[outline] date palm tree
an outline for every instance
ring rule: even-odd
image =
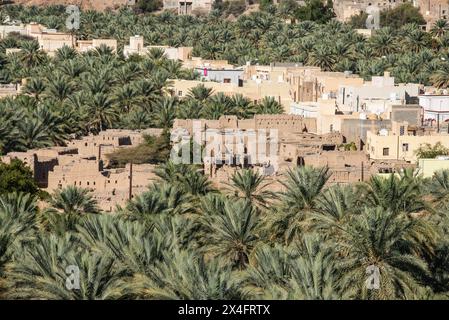
[[[283,287],[287,286],[292,276],[292,258],[290,254],[290,251],[279,245],[272,247],[265,244],[257,246],[254,250],[249,259],[249,264],[247,268],[236,275],[237,281],[242,288],[241,290],[244,298],[259,298],[269,294],[270,288],[275,287]]]
[[[66,45],[65,45],[61,48],[56,50],[55,56],[56,60],[63,61],[70,60],[75,58],[78,56],[78,52],[73,48]]]
[[[329,170],[325,167],[319,168],[313,168],[309,166],[300,166],[286,172],[286,180],[282,183],[285,189],[280,195],[280,207],[276,208],[274,213],[267,219],[267,225],[268,231],[273,237],[285,242],[289,243],[300,235],[309,224],[309,220],[317,208],[317,200],[330,176]]]
[[[442,63],[439,67],[430,77],[430,81],[432,85],[438,88],[447,88],[449,85],[449,63]]]
[[[234,113],[237,117],[242,119],[252,117],[256,112],[256,110],[253,104],[250,99],[243,97],[243,95],[239,94],[232,96],[231,99],[230,103],[233,109],[233,115]]]
[[[90,98],[87,105],[90,118],[91,119],[89,125],[92,129],[99,131],[104,130],[109,127],[112,127],[112,123],[117,117],[118,113],[114,107],[112,101],[109,97],[102,93],[98,93]]]
[[[422,196],[423,192],[422,184],[418,178],[406,176],[397,177],[396,175],[390,174],[389,178],[383,178],[376,176],[371,177],[369,181],[361,187],[360,199],[369,207],[381,207],[394,213],[402,212],[411,213],[416,213],[430,209],[429,205],[425,201]]]
[[[114,98],[116,103],[119,108],[125,110],[125,112],[129,113],[132,109],[135,104],[137,104],[138,99],[137,98],[137,93],[133,87],[129,85],[124,85],[126,86],[120,87],[118,88],[115,93],[115,98]]]
[[[327,71],[332,71],[334,68],[334,64],[335,66],[336,59],[335,55],[333,51],[330,47],[322,45],[319,45],[315,47],[314,48],[310,54],[309,59],[310,64],[314,66],[317,66]]]
[[[18,124],[18,132],[17,149],[26,150],[30,149],[48,147],[52,145],[50,136],[45,132],[45,128],[42,122],[36,119],[24,118],[26,119]]]
[[[54,73],[50,79],[49,77],[46,87],[46,96],[56,99],[59,102],[63,102],[67,97],[75,91],[73,85],[68,77],[60,73]]]
[[[120,216],[90,215],[77,226],[77,237],[80,241],[80,245],[94,254],[98,254],[113,259],[116,263],[116,269],[124,271],[124,276],[129,277],[136,273],[145,273],[153,268],[156,262],[162,260],[164,252],[176,244],[169,237],[162,235],[154,228],[150,229],[139,221],[131,221]]]
[[[241,297],[238,288],[232,279],[232,269],[228,266],[222,266],[217,260],[213,260],[206,263],[204,258],[193,252],[181,250],[177,250],[172,253],[165,253],[163,262],[158,262],[155,267],[144,274],[135,274],[133,280],[126,287],[127,295],[131,297],[147,299],[161,299],[188,300],[193,299],[197,300],[216,299],[238,299]]]
[[[423,220],[411,218],[403,213],[396,214],[381,207],[371,207],[365,209],[361,215],[356,215],[345,228],[345,236],[341,243],[348,250],[348,257],[342,261],[343,278],[342,283],[343,288],[347,290],[351,298],[374,299],[394,299],[401,298],[420,287],[418,277],[427,273],[426,265],[417,254],[421,250],[423,241],[432,241],[432,234]],[[370,290],[371,286],[375,286],[377,290]],[[373,276],[367,278],[367,273]]]
[[[51,111],[52,108],[47,106],[45,105],[39,105],[32,115],[42,124],[42,128],[43,132],[47,134],[52,143],[56,145],[65,145],[65,141],[69,138],[68,134],[69,130],[67,122],[64,115],[59,114],[59,112]]]
[[[24,93],[31,94],[35,99],[39,101],[40,95],[45,91],[46,87],[45,83],[44,82],[41,78],[33,78],[28,82],[27,82],[25,87],[24,89]]]
[[[289,298],[293,298],[307,300],[330,300],[341,299],[343,295],[340,285],[340,273],[335,259],[336,255],[329,243],[324,243],[322,238],[316,234],[310,234],[305,236],[302,240],[295,243],[293,247],[293,258],[291,262],[291,268],[292,278],[289,283]]]
[[[52,196],[49,201],[49,207],[43,211],[41,218],[41,225],[54,231],[55,232],[64,232],[76,230],[76,227],[80,220],[91,214],[96,214],[101,213],[96,200],[94,200],[88,189],[85,189],[74,186],[69,186],[61,190],[57,190]]]
[[[168,129],[173,126],[173,122],[176,116],[178,105],[178,99],[171,97],[162,97],[159,101],[155,106],[154,122],[155,126],[159,128]]]
[[[429,183],[427,187],[430,194],[435,200],[437,207],[441,208],[445,208],[449,203],[449,170],[441,170],[434,173],[434,175]]]
[[[47,56],[45,52],[41,50],[37,41],[26,41],[21,44],[20,58],[24,65],[29,68],[37,66],[43,63],[47,58]]]
[[[235,196],[237,198],[244,199],[253,205],[260,208],[266,208],[269,202],[275,195],[274,193],[268,190],[270,183],[265,182],[265,178],[258,172],[254,170],[248,169],[243,169],[235,172],[232,176],[228,184],[228,191],[231,196]]]
[[[207,88],[202,84],[200,84],[190,89],[187,95],[187,96],[191,98],[199,101],[204,103],[212,94],[212,88]]]
[[[6,297],[17,299],[54,299],[77,300],[106,299],[121,297],[119,289],[122,278],[124,274],[122,270],[116,267],[115,262],[108,257],[100,255],[92,255],[88,252],[76,253],[75,248],[76,242],[68,235],[62,238],[40,236],[32,244],[22,247],[17,254],[21,259],[10,262],[6,267],[6,285],[8,289]],[[73,279],[69,277],[71,271],[73,275]]]
[[[370,46],[378,57],[389,55],[388,54],[394,53],[397,49],[394,31],[390,28],[386,27],[388,28],[383,28],[378,31],[374,36],[369,39],[369,44]]]
[[[449,26],[446,20],[444,20],[440,19],[440,20],[435,21],[430,31],[431,35],[435,37],[440,38],[449,30]]]
[[[329,188],[323,192],[321,194],[317,199],[316,211],[311,214],[311,228],[315,230],[324,236],[333,239],[339,239],[342,235],[342,231],[345,225],[350,222],[354,214],[358,214],[359,206],[357,202],[358,200],[356,187],[348,186],[343,187],[338,185]]]
[[[265,97],[260,101],[259,101],[256,107],[256,112],[259,114],[280,114],[284,112],[284,110],[281,104],[272,97]]]
[[[260,220],[257,216],[254,208],[245,200],[237,201],[224,201],[223,213],[208,213],[201,218],[201,223],[205,229],[206,245],[204,249],[206,255],[219,257],[228,265],[242,269],[247,264],[252,250],[258,238],[258,231]]]

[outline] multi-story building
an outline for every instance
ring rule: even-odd
[[[444,131],[448,132],[449,110],[449,95],[445,94],[425,94],[419,96],[419,104],[423,109],[423,125],[436,128],[437,132]]]
[[[417,98],[419,94],[420,90],[419,84],[401,84],[395,85],[395,78],[391,77],[389,72],[385,72],[383,76],[373,76],[371,81],[356,85],[341,85],[337,97],[337,103],[339,110],[344,111],[359,112],[374,113],[379,115],[386,112],[391,105],[400,105],[413,103],[417,103]]]
[[[260,83],[269,82],[273,83],[284,84],[289,87],[289,91],[290,99],[294,102],[315,102],[324,97],[329,98],[335,98],[338,92],[339,87],[343,85],[361,85],[365,82],[357,75],[346,72],[330,72],[322,71],[319,67],[305,66],[293,63],[273,63],[268,66],[260,65],[249,65],[245,66],[244,80],[255,80]]]
[[[417,159],[416,152],[420,146],[427,144],[434,145],[439,141],[444,147],[449,147],[449,134],[445,133],[436,133],[433,131],[422,131],[409,128],[407,122],[393,122],[391,130],[383,129],[379,131],[371,131],[367,133],[367,140],[366,149],[369,154],[371,159],[384,160],[402,160],[410,162],[416,162]]]
[[[449,20],[449,4],[447,0],[415,0],[420,9],[420,11],[427,23],[426,28],[428,30],[430,30],[434,23],[438,20]]]

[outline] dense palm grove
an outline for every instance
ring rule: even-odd
[[[400,176],[378,177],[357,185],[324,187],[330,172],[323,168],[298,167],[288,172],[284,180],[285,192],[273,193],[263,177],[248,169],[235,173],[226,190],[217,191],[196,168],[167,162],[156,168],[160,181],[112,214],[100,213],[95,202],[85,188],[69,187],[54,194],[49,201],[49,208],[39,210],[36,201],[30,194],[12,193],[0,196],[0,294],[2,298],[71,299],[336,299],[434,299],[447,298],[449,293],[449,244],[446,236],[449,226],[449,171],[438,172],[433,179],[423,179],[405,170]],[[67,266],[77,266],[80,270],[80,289],[67,290],[66,286]],[[367,289],[367,268],[375,266],[380,270],[380,288]]]
[[[266,64],[277,61],[289,61],[319,66],[326,70],[341,71],[350,70],[368,79],[371,75],[381,75],[384,70],[390,70],[399,82],[418,82],[426,84],[435,83],[439,85],[447,85],[449,62],[449,37],[447,21],[438,21],[430,33],[424,32],[416,24],[404,24],[398,29],[387,27],[381,29],[370,39],[364,38],[348,25],[332,20],[325,24],[308,21],[304,21],[293,24],[286,24],[284,19],[289,17],[288,12],[272,8],[270,12],[259,12],[240,16],[234,21],[222,18],[217,11],[207,17],[177,16],[166,12],[159,15],[138,16],[129,10],[123,10],[117,13],[110,12],[102,13],[91,11],[83,12],[81,18],[81,29],[75,34],[82,39],[112,37],[118,39],[121,45],[127,43],[131,35],[141,34],[149,45],[194,46],[194,55],[212,59],[227,59],[232,63],[243,65],[248,61]],[[9,15],[13,19],[18,19],[24,22],[36,21],[53,28],[64,30],[66,14],[63,7],[37,8],[24,8],[17,6],[8,6],[3,10],[3,16]]]
[[[134,56],[126,60],[121,55],[117,55],[104,46],[88,53],[80,54],[70,47],[62,47],[52,59],[39,49],[37,42],[14,35],[0,41],[0,67],[0,74],[4,82],[20,82],[22,78],[27,80],[21,95],[0,100],[0,154],[55,145],[62,145],[68,139],[111,128],[121,128],[138,129],[154,127],[167,129],[171,127],[175,118],[196,118],[217,119],[224,114],[234,114],[242,118],[250,117],[257,113],[282,113],[284,108],[273,98],[266,98],[256,104],[241,95],[229,97],[221,93],[215,93],[201,85],[190,90],[188,97],[181,101],[175,97],[171,97],[169,91],[170,79],[197,79],[197,74],[192,70],[183,69],[181,62],[170,60],[165,57],[162,50],[152,49],[147,57]],[[21,46],[22,52],[4,56],[5,48]]]
[[[18,83],[27,78],[26,88],[18,98],[2,99],[0,103],[0,153],[62,144],[66,139],[109,128],[170,127],[174,118],[204,118],[215,119],[224,114],[235,114],[241,117],[250,117],[256,113],[279,113],[284,111],[276,101],[268,98],[256,105],[239,95],[230,98],[210,91],[201,86],[192,91],[189,98],[180,101],[167,95],[171,78],[194,79],[198,77],[192,70],[183,69],[181,63],[166,59],[159,50],[152,50],[147,57],[134,56],[126,61],[122,54],[123,46],[133,34],[142,34],[148,44],[160,44],[194,46],[194,55],[212,59],[228,59],[231,63],[243,64],[247,62],[265,64],[275,61],[291,61],[338,71],[351,70],[366,78],[389,70],[398,82],[416,82],[444,87],[449,83],[449,28],[446,22],[438,22],[430,34],[423,31],[416,25],[408,24],[399,29],[383,28],[368,40],[348,26],[333,20],[325,24],[306,21],[287,25],[282,18],[284,14],[281,10],[275,15],[263,12],[240,16],[235,23],[212,15],[206,17],[178,16],[167,13],[156,15],[137,15],[128,9],[117,12],[83,12],[81,16],[81,28],[75,35],[81,39],[112,37],[119,40],[118,55],[105,46],[88,53],[80,54],[68,47],[59,50],[53,59],[41,51],[35,41],[14,34],[0,41],[0,83]],[[28,8],[17,6],[4,6],[0,13],[0,19],[20,20],[25,23],[35,21],[64,31],[66,15],[64,7]],[[6,55],[4,50],[20,46],[21,52]]]
[[[216,190],[198,167],[161,161],[156,173],[161,180],[111,214],[102,213],[88,190],[70,187],[51,195],[46,208],[42,209],[33,186],[33,193],[0,193],[0,298],[19,299],[341,299],[447,299],[449,292],[449,243],[446,236],[449,228],[449,171],[440,171],[431,179],[424,179],[408,171],[388,178],[374,177],[367,182],[345,186],[328,186],[329,173],[326,168],[297,167],[288,172],[283,180],[284,192],[274,192],[266,180],[255,171],[241,170],[233,176],[226,190]],[[63,144],[66,139],[110,128],[170,128],[174,118],[217,118],[223,114],[235,114],[242,118],[258,113],[281,113],[282,107],[270,98],[255,104],[241,96],[227,97],[198,86],[190,91],[188,97],[181,100],[170,97],[168,90],[170,78],[196,79],[196,73],[181,68],[181,64],[164,58],[159,50],[152,50],[148,56],[123,59],[120,48],[117,55],[105,47],[81,55],[69,48],[60,49],[52,59],[42,52],[34,41],[13,35],[0,42],[0,77],[3,83],[27,81],[22,95],[0,100],[0,153]],[[84,12],[79,35],[83,38],[114,37],[123,45],[131,35],[142,34],[149,44],[192,45],[196,54],[206,58],[224,58],[234,63],[292,61],[321,66],[326,70],[352,70],[366,77],[388,70],[400,81],[414,81],[443,87],[448,83],[449,61],[449,35],[446,25],[437,25],[429,35],[411,24],[396,30],[384,28],[367,41],[348,26],[332,21],[324,25],[308,22],[288,25],[279,16],[260,13],[240,17],[234,22],[208,17],[174,16],[169,14],[138,16],[124,10],[117,13]],[[36,21],[51,27],[64,28],[64,10],[60,7],[40,9],[8,6],[0,13],[25,22]],[[80,268],[80,289],[70,290],[66,287],[68,266]],[[380,268],[380,289],[368,289],[367,268]],[[23,51],[6,56],[5,48],[20,46]],[[4,182],[7,189],[15,181]]]

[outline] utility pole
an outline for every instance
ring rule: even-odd
[[[437,133],[440,133],[440,115],[438,112],[437,117]]]
[[[362,160],[361,165],[361,181],[364,182],[364,163]]]
[[[132,193],[133,177],[133,163],[131,160],[130,164],[130,168],[129,181],[129,200],[133,199],[132,198]]]

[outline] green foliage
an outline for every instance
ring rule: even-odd
[[[271,0],[259,0],[259,9],[263,11],[269,11],[270,9],[273,5],[273,1]]]
[[[167,160],[170,154],[171,147],[170,142],[170,135],[168,131],[164,131],[161,136],[155,137],[149,135],[145,137],[145,141],[136,147],[121,149],[107,155],[109,161],[112,167],[124,167],[128,163],[132,162],[136,164],[151,163],[160,163]]]
[[[350,18],[348,23],[350,24],[352,28],[360,29],[364,29],[366,28],[366,24],[368,17],[368,13],[364,12],[360,12],[359,14],[353,15]]]
[[[238,299],[402,299],[445,298],[449,293],[447,262],[449,255],[445,238],[449,224],[447,206],[449,173],[444,170],[428,181],[407,171],[398,176],[392,175],[388,178],[374,178],[363,184],[327,187],[328,170],[300,167],[289,172],[284,182],[285,190],[281,193],[265,194],[266,179],[249,170],[237,171],[232,180],[232,193],[225,195],[214,190],[194,167],[166,162],[155,171],[161,180],[117,210],[117,215],[97,214],[96,203],[84,189],[68,188],[53,194],[43,220],[34,197],[21,193],[0,196],[0,291],[2,297],[14,299]],[[78,266],[82,275],[79,290],[68,290],[65,286],[66,266]],[[367,267],[378,268],[380,275],[380,289],[367,290]],[[273,204],[264,205],[269,196]]]
[[[144,12],[151,12],[156,11],[162,8],[163,6],[163,2],[160,0],[137,0],[136,4],[136,8],[141,11]]]
[[[413,6],[413,4],[406,2],[394,8],[389,10],[385,10],[381,11],[380,22],[381,20],[381,26],[386,26],[394,28],[399,28],[406,24],[413,24],[422,25],[426,23],[418,8]]]
[[[399,29],[405,25],[410,24],[422,25],[426,23],[418,8],[414,7],[411,3],[408,2],[401,4],[392,9],[387,9],[381,10],[380,15],[380,27],[390,27],[394,29]],[[365,12],[360,12],[359,14],[355,15],[350,18],[349,23],[353,28],[366,28],[366,22],[369,15]],[[440,35],[443,33],[440,29]],[[435,33],[435,27],[434,30]]]
[[[243,13],[246,9],[246,2],[243,0],[227,0],[223,1],[219,0],[220,1],[215,1],[213,4],[213,9],[218,10],[222,15],[228,17],[226,16],[232,15],[235,17],[237,17]]]
[[[332,0],[328,0],[325,5],[322,0],[306,0],[304,6],[300,6],[297,12],[297,16],[299,20],[305,20],[314,21],[320,23],[325,23],[329,21],[336,16],[333,10],[333,5]]]
[[[341,149],[345,151],[357,151],[357,147],[355,143],[353,142],[349,143],[347,143],[339,145],[339,149]]]
[[[118,166],[131,161],[135,163],[158,163],[155,173],[159,179],[110,215],[99,212],[96,201],[87,190],[72,187],[53,193],[44,210],[38,209],[36,195],[38,191],[30,171],[21,162],[0,165],[0,298],[25,299],[422,299],[448,298],[449,294],[449,246],[446,238],[449,231],[449,171],[439,171],[432,178],[424,179],[408,171],[385,178],[374,177],[364,183],[329,186],[330,171],[326,168],[295,167],[281,177],[282,190],[275,192],[268,179],[253,170],[239,170],[231,176],[227,190],[218,190],[197,166],[167,162],[170,148],[169,130],[175,118],[199,118],[216,119],[225,114],[248,118],[259,113],[283,113],[283,108],[276,99],[266,98],[256,103],[238,95],[230,97],[198,85],[178,98],[169,96],[170,79],[195,79],[196,74],[165,58],[160,50],[151,50],[147,56],[122,57],[120,47],[117,56],[106,46],[83,54],[62,47],[53,58],[43,54],[32,40],[14,36],[0,40],[0,79],[15,82],[28,78],[23,94],[0,100],[0,147],[2,152],[63,144],[69,137],[95,133],[108,128],[163,128],[162,137],[147,137],[142,145],[111,155],[111,162]],[[235,22],[225,21],[216,22],[216,17],[175,16],[169,13],[135,16],[131,10],[115,12],[83,12],[81,29],[77,35],[88,38],[116,37],[121,47],[138,29],[149,44],[194,47],[194,54],[211,59],[229,59],[231,63],[287,61],[319,66],[326,70],[352,70],[367,78],[388,70],[401,82],[435,83],[442,88],[449,83],[449,68],[442,58],[447,58],[449,39],[445,23],[435,24],[431,36],[414,25],[380,29],[368,40],[349,27],[332,19],[331,5],[309,0],[299,12],[303,16],[298,24],[284,24],[282,20],[297,17],[295,6],[291,1],[282,1],[278,8],[267,6],[268,13],[260,12],[240,16]],[[32,20],[54,27],[64,28],[64,7],[32,8],[9,6],[4,9],[12,18],[28,22]],[[78,266],[82,275],[79,290],[68,290],[64,285],[68,265]],[[367,290],[367,268],[379,268],[380,290]],[[442,145],[422,147],[419,158],[449,153]],[[5,56],[5,47],[23,47],[23,52]],[[341,146],[351,151],[352,144]]]
[[[21,192],[28,193],[33,195],[37,195],[39,193],[39,189],[34,179],[32,171],[22,162],[20,161],[21,160],[13,159],[10,164],[7,164],[0,162],[0,195],[15,192]]]
[[[416,153],[417,158],[422,159],[433,159],[437,157],[438,156],[444,156],[449,155],[449,149],[443,146],[441,142],[437,142],[436,144],[432,146],[431,144],[427,143],[420,145],[420,147],[415,151]]]

